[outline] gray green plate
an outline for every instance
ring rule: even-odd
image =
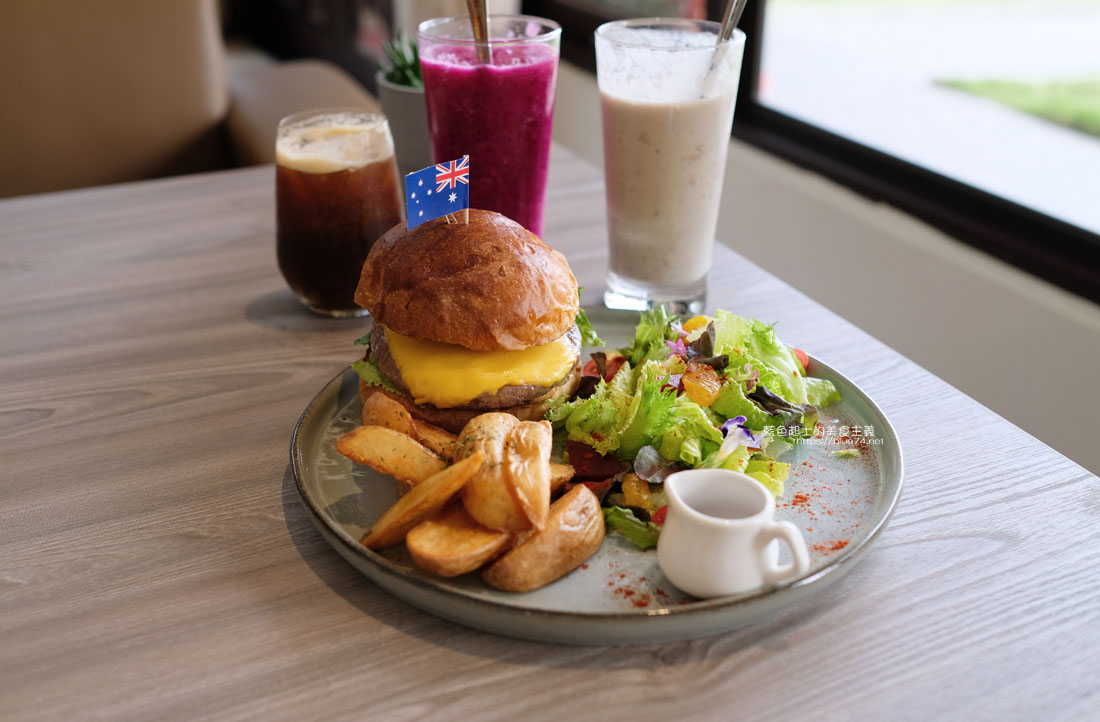
[[[792,464],[792,473],[777,507],[777,516],[800,527],[811,550],[811,569],[803,578],[741,595],[700,601],[678,591],[661,574],[654,549],[643,553],[617,535],[609,535],[596,555],[580,568],[549,586],[526,594],[503,593],[487,587],[475,573],[454,579],[437,578],[415,567],[402,546],[379,553],[365,549],[357,540],[398,497],[393,479],[351,462],[334,450],[334,439],[357,425],[361,409],[357,375],[348,368],[328,383],[304,411],[292,436],[291,457],[298,490],[310,517],[326,541],[343,557],[377,585],[405,601],[438,616],[479,629],[515,637],[574,644],[643,644],[717,634],[745,626],[786,608],[825,588],[850,570],[889,521],[901,493],[903,474],[902,452],[890,423],[869,397],[838,372],[815,358],[810,365],[811,375],[833,380],[845,399],[821,411],[821,419],[831,434],[795,448],[779,459]],[[590,319],[610,348],[622,345],[633,333],[637,313],[590,309]],[[860,458],[838,458],[831,452],[859,443]]]

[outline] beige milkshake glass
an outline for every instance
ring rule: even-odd
[[[598,83],[601,94],[610,262],[604,303],[609,307],[642,310],[662,305],[680,314],[699,313],[705,308],[707,275],[710,268],[745,38],[740,30],[726,43],[718,44],[720,24],[706,21],[650,18],[617,21],[601,25],[595,32]]]

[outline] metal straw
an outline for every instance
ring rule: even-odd
[[[717,45],[729,41],[734,31],[747,4],[748,0],[729,0],[725,9]]]
[[[467,0],[467,6],[477,50],[478,62],[482,64],[489,64],[491,60],[488,43],[487,16],[486,0]]]
[[[709,96],[714,80],[716,70],[723,60],[728,48],[728,43],[734,31],[747,4],[747,0],[729,0],[726,6],[720,30],[716,43],[716,49],[704,76],[700,92],[701,99]]]

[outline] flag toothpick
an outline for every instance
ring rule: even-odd
[[[461,158],[436,165],[406,175],[406,195],[407,227],[411,229],[421,223],[445,216],[448,223],[459,223],[456,214],[460,210],[464,212],[464,223],[469,223],[469,155]]]

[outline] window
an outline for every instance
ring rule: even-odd
[[[1019,0],[1009,3],[980,0],[944,4],[935,0],[769,0],[763,38],[758,99],[761,104],[884,152],[990,192],[1095,233],[1100,233],[1100,88],[1100,2],[1069,2],[1058,8],[1060,0]]]
[[[734,128],[735,136],[913,214],[957,238],[1080,295],[1100,302],[1100,56],[1094,41],[1100,34],[1100,0],[751,0],[740,25],[749,36]],[[614,18],[653,14],[721,17],[724,2],[649,0],[643,13],[638,3],[621,0],[534,0],[524,3],[524,11],[556,18],[563,26],[563,57],[594,69],[591,34],[600,23]]]

